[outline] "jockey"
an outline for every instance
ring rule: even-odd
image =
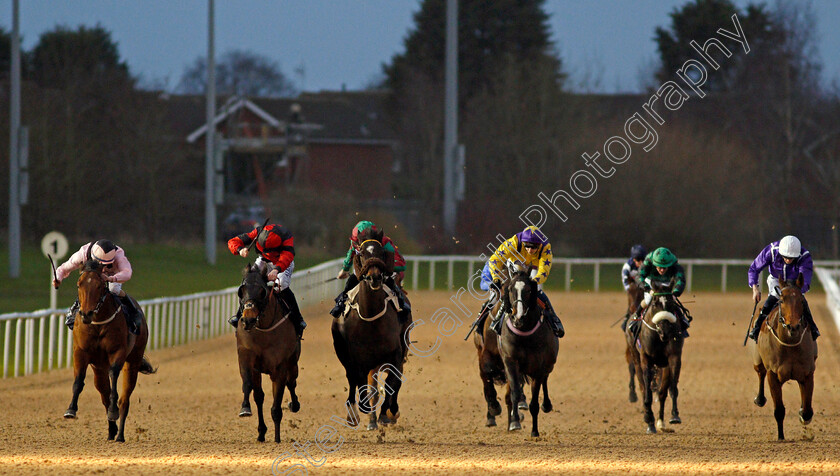
[[[489,269],[493,287],[499,292],[506,264],[508,260],[521,262],[532,269],[532,278],[538,285],[538,301],[543,310],[543,314],[552,330],[559,339],[566,334],[562,325],[541,285],[547,280],[551,267],[551,246],[544,234],[536,226],[528,226],[523,231],[518,233],[500,245],[491,257],[487,265]],[[503,299],[503,304],[492,320],[490,326],[500,336],[503,316],[511,310],[507,309],[508,304]],[[481,287],[489,289],[491,284],[487,283],[483,272]]]
[[[360,243],[376,234],[379,230],[373,222],[364,220],[357,223],[351,232],[350,239],[350,246],[347,252],[341,269],[337,275],[337,279],[343,279],[348,278],[344,289],[335,299],[336,304],[329,313],[334,317],[339,317],[344,310],[346,301],[348,297],[347,293],[359,284],[359,279],[352,270],[354,257],[360,253]],[[391,239],[383,234],[381,243],[386,255],[386,264],[393,263],[393,269],[385,271],[384,284],[394,291],[398,300],[398,304],[401,309],[400,316],[401,321],[411,312],[411,308],[403,293],[401,285],[406,267],[406,262]]]
[[[653,298],[651,287],[653,281],[665,286],[673,280],[672,296],[679,297],[683,292],[686,285],[684,270],[673,253],[667,248],[661,247],[646,256],[642,265],[639,269],[639,275],[641,279],[646,293],[641,306],[645,308],[650,304]],[[685,338],[689,336],[687,330],[690,324],[690,320],[681,309],[678,313],[682,324],[682,336]],[[632,331],[638,326],[637,322],[641,320],[641,316],[634,316],[634,321],[630,323]]]
[[[255,246],[259,256],[254,263],[261,271],[268,267],[267,277],[269,282],[273,281],[275,289],[279,291],[279,297],[290,310],[290,319],[294,325],[296,333],[299,339],[307,325],[302,316],[294,294],[289,286],[294,268],[294,239],[292,233],[279,224],[269,224],[263,227],[256,227],[252,231],[235,236],[228,241],[228,248],[232,254],[238,254],[243,257],[247,257],[249,253],[249,246],[256,240]],[[232,326],[237,327],[242,311],[241,303],[238,312],[228,321]]]
[[[804,282],[801,290],[803,297],[803,317],[809,325],[813,339],[816,340],[820,333],[812,317],[809,306],[804,295],[809,289],[813,271],[813,262],[809,251],[803,248],[799,239],[794,236],[789,235],[766,246],[757,256],[748,271],[748,284],[752,288],[754,301],[758,303],[761,298],[759,279],[760,273],[765,267],[769,267],[769,275],[767,279],[768,289],[768,296],[753,327],[748,336],[756,341],[763,322],[781,298],[777,289],[781,280],[796,279],[801,272]]]
[[[84,245],[77,251],[64,263],[56,269],[56,275],[53,281],[54,288],[58,288],[61,282],[69,276],[71,272],[82,267],[86,260],[89,252],[91,258],[100,264],[102,277],[108,284],[108,288],[111,293],[119,297],[122,308],[127,320],[128,328],[131,334],[138,335],[141,327],[141,318],[140,311],[131,299],[122,289],[122,285],[132,278],[132,268],[122,248],[118,247],[108,240],[102,239]],[[72,330],[77,312],[80,306],[78,298],[67,312],[65,324]]]
[[[631,282],[638,281],[639,271],[647,254],[646,248],[638,243],[631,248],[631,257],[623,266],[621,272],[623,288],[628,292]]]
[[[639,269],[642,265],[647,252],[644,246],[640,244],[637,244],[631,247],[631,256],[623,266],[621,271],[622,283],[625,291],[629,291],[630,284],[634,282],[640,283],[642,281],[639,277]],[[630,316],[629,311],[628,311],[623,320],[621,326],[623,332],[626,328],[627,322]]]

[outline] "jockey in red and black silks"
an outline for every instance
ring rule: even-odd
[[[235,236],[228,241],[228,248],[232,254],[238,254],[243,257],[247,257],[250,246],[253,242],[259,256],[254,264],[261,270],[268,267],[268,280],[274,282],[280,298],[290,310],[290,318],[295,326],[297,334],[301,337],[306,324],[301,314],[295,297],[289,286],[294,268],[294,238],[291,232],[279,224],[268,224],[263,227],[255,228],[249,232]],[[236,315],[228,321],[236,328],[243,309],[239,308]]]

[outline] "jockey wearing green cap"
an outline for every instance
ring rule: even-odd
[[[676,256],[667,248],[661,247],[648,254],[639,270],[639,274],[646,293],[642,307],[647,307],[652,299],[651,286],[654,281],[661,286],[669,286],[673,279],[673,288],[671,289],[673,296],[678,297],[682,294],[686,286],[686,281],[683,267],[679,264]],[[683,337],[688,337],[689,320],[682,311],[678,313],[683,325]],[[630,324],[632,331],[638,326],[641,316],[636,316]]]

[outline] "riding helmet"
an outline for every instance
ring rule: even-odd
[[[659,247],[653,252],[652,259],[654,266],[663,268],[667,268],[671,266],[677,262],[677,259],[674,255],[669,249],[663,247]]]
[[[631,247],[631,258],[635,260],[642,260],[647,256],[647,252],[644,246],[640,244],[637,244]]]
[[[783,257],[788,258],[799,258],[801,254],[801,242],[797,237],[790,235],[784,237],[780,240],[779,247],[779,252]]]
[[[92,245],[91,256],[104,265],[111,264],[115,259],[117,247],[109,240],[101,239],[96,242]]]

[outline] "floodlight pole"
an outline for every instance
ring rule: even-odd
[[[21,107],[20,103],[21,87],[20,43],[19,28],[19,0],[13,0],[12,5],[13,26],[11,40],[11,69],[10,111],[9,176],[9,214],[8,218],[9,278],[16,278],[20,276],[21,217],[20,182],[20,125]]]
[[[208,29],[207,62],[206,107],[206,131],[205,136],[206,140],[205,177],[205,238],[206,258],[209,264],[216,265],[216,226],[217,220],[215,202],[215,159],[214,155],[215,137],[215,70],[214,47],[214,0],[208,0]]]
[[[445,101],[444,164],[443,218],[447,241],[455,235],[457,222],[456,187],[455,167],[457,151],[457,129],[458,111],[457,92],[458,46],[458,0],[446,0],[446,12]]]

